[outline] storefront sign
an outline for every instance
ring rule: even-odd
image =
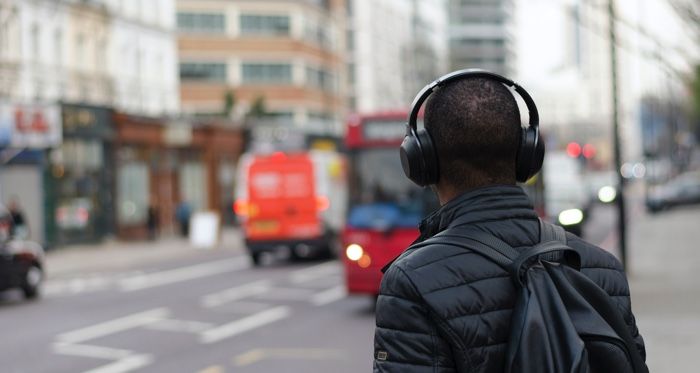
[[[189,123],[183,122],[172,122],[167,124],[164,129],[163,136],[163,140],[166,145],[177,146],[183,146],[191,144],[193,135],[192,127]]]
[[[30,104],[0,104],[0,143],[6,142],[10,147],[21,148],[33,148],[38,149],[52,147],[61,143],[62,137],[60,112],[58,106],[52,105]]]
[[[112,121],[110,108],[79,104],[62,104],[62,115],[63,133],[64,137],[78,136],[85,137],[97,137],[107,139],[111,139],[113,134],[111,123]]]

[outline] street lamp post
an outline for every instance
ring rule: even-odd
[[[608,13],[610,52],[611,74],[612,108],[613,137],[614,141],[614,159],[616,171],[618,178],[619,192],[617,200],[618,218],[618,226],[620,259],[624,268],[627,268],[626,225],[625,192],[625,179],[621,174],[622,160],[621,143],[619,123],[619,115],[617,63],[617,54],[616,45],[617,43],[615,21],[615,5],[614,0],[608,0]]]

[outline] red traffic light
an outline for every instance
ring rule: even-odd
[[[582,151],[581,145],[575,142],[571,142],[567,145],[566,150],[567,154],[571,157],[576,158],[580,156]]]
[[[585,144],[583,147],[582,151],[583,155],[586,159],[590,159],[594,157],[596,153],[596,149],[595,149],[594,145],[590,144]]]

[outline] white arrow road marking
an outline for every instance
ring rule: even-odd
[[[160,320],[145,326],[145,328],[151,330],[164,331],[179,332],[198,333],[209,329],[213,327],[213,325],[209,323],[196,321],[185,320],[167,319],[163,319],[165,320]]]
[[[60,342],[74,344],[120,332],[137,327],[150,324],[161,320],[165,318],[169,315],[169,311],[165,308],[157,308],[123,317],[65,333],[58,335],[57,338]]]
[[[53,344],[52,349],[54,353],[64,355],[76,356],[100,359],[117,360],[133,355],[133,352],[128,350],[97,346],[78,344],[74,344],[57,342]]]
[[[239,271],[250,267],[250,263],[248,257],[239,257],[237,258],[229,259],[205,263],[169,270],[154,273],[146,274],[124,279],[119,282],[120,287],[122,291],[129,292],[181,282],[228,272]]]
[[[344,285],[340,285],[335,287],[319,293],[315,294],[311,299],[311,303],[317,306],[322,306],[342,299],[347,296],[347,291]]]
[[[290,314],[290,309],[286,306],[281,306],[275,308],[260,312],[244,318],[207,330],[200,334],[200,342],[206,344],[214,343],[263,326],[288,317]]]
[[[270,281],[266,280],[263,280],[231,288],[204,296],[201,301],[202,306],[206,308],[211,308],[223,305],[223,304],[239,300],[245,298],[263,293],[269,290],[270,286]]]
[[[127,357],[106,365],[90,370],[84,373],[124,373],[136,370],[148,365],[153,362],[153,357],[144,353],[143,355],[134,355]]]

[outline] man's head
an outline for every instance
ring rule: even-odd
[[[457,192],[492,184],[515,184],[516,178],[515,167],[521,132],[521,124],[519,111],[515,98],[508,88],[499,82],[485,78],[476,77],[457,80],[445,85],[431,95],[426,103],[424,119],[426,128],[431,136],[437,151],[440,178],[437,185],[438,190],[448,188]]]

